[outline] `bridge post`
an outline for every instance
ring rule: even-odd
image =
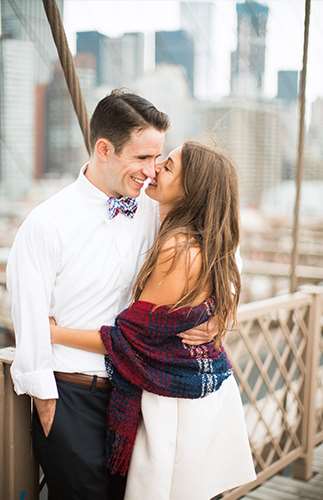
[[[313,300],[310,311],[309,324],[309,334],[303,359],[305,367],[305,378],[301,393],[304,409],[304,413],[299,432],[300,440],[303,447],[303,456],[294,462],[293,469],[293,474],[294,478],[304,480],[310,479],[313,474],[312,466],[315,442],[316,395],[319,364],[322,307],[323,291],[323,287],[305,286],[300,289],[307,293],[311,294]]]

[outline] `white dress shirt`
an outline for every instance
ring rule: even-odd
[[[12,307],[12,315],[16,338],[16,353],[11,372],[17,394],[25,393],[44,399],[59,397],[53,371],[90,373],[105,376],[104,356],[59,345],[51,345],[48,316],[54,316],[60,326],[84,329],[97,329],[104,324],[113,324],[116,315],[128,305],[133,281],[155,237],[159,222],[158,205],[142,192],[138,200],[138,209],[133,219],[128,218],[121,214],[109,221],[106,206],[107,196],[88,181],[84,174],[85,165],[76,181],[34,209],[19,229],[8,259],[7,281]]]

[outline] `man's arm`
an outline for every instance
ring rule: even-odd
[[[45,433],[48,434],[54,415],[56,400],[58,393],[52,367],[52,350],[48,318],[50,307],[51,295],[55,280],[58,261],[58,245],[49,220],[46,224],[32,214],[24,223],[18,232],[9,256],[7,268],[7,284],[11,301],[11,310],[15,333],[16,343],[16,354],[11,370],[12,377],[17,394],[28,394],[35,397],[35,402]]]

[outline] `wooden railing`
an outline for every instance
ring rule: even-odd
[[[290,265],[285,263],[265,261],[260,261],[255,258],[254,260],[243,258],[243,271],[242,275],[243,287],[243,293],[242,302],[247,303],[259,299],[259,293],[265,294],[261,298],[275,297],[277,294],[286,293],[289,287]],[[299,286],[306,284],[319,285],[323,284],[323,268],[312,265],[299,265],[295,268]],[[264,286],[260,286],[260,282],[267,285],[264,291]],[[259,292],[259,286],[263,290]]]
[[[245,259],[244,262],[243,272],[246,274],[256,276],[268,276],[274,279],[277,278],[288,278],[290,271],[290,265],[288,264],[274,262],[250,260]],[[300,284],[307,283],[316,284],[322,281],[323,283],[323,267],[305,266],[298,265],[296,269],[298,280]]]
[[[263,224],[265,228],[262,232],[258,226],[255,230],[242,229],[241,248],[241,252],[247,260],[255,261],[263,261],[290,264],[293,241],[291,228],[285,227],[275,228],[271,227],[270,221],[266,220]],[[305,266],[310,266],[323,267],[323,235],[322,226],[322,220],[316,229],[308,227],[302,227],[300,232],[298,258],[298,265]]]
[[[294,476],[306,480],[311,476],[313,452],[315,445],[323,441],[323,343],[321,323],[323,288],[311,287],[296,293],[244,305],[239,308],[239,331],[230,333],[226,341],[226,347],[231,359],[242,396],[250,441],[258,480],[224,494],[224,500],[236,500],[290,464],[294,463]],[[2,437],[0,452],[1,462],[0,497],[9,500],[24,498],[34,500],[38,499],[38,490],[36,482],[37,469],[32,458],[30,433],[31,407],[28,396],[16,396],[13,390],[9,372],[13,348],[0,350],[0,430]],[[222,432],[230,432],[229,428]]]
[[[241,249],[241,251],[246,258],[251,261],[271,262],[283,264],[290,264],[290,259],[291,251],[290,244],[283,245],[274,243],[270,241],[269,242],[253,239],[249,237],[249,244],[245,244]],[[323,242],[318,242],[317,246],[309,245],[300,245],[300,251],[298,260],[298,264],[302,266],[313,266],[323,268]]]
[[[227,342],[227,349],[230,355],[239,385],[244,405],[247,427],[257,473],[257,480],[224,495],[225,500],[237,499],[288,465],[294,462],[294,476],[308,480],[312,473],[312,462],[314,446],[323,440],[323,378],[321,321],[323,289],[318,287],[310,287],[305,291],[248,304],[241,307],[239,314],[239,332],[231,334]]]
[[[291,261],[291,255],[293,243],[291,229],[287,226],[273,227],[268,220],[264,230],[243,230],[241,252],[243,259],[243,290],[242,299],[244,303],[275,296],[279,293],[285,293],[290,289]],[[298,263],[296,267],[297,282],[298,286],[306,283],[317,284],[323,283],[323,234],[322,223],[312,226],[301,227],[298,255]]]
[[[315,407],[315,443],[316,445],[323,442],[323,367],[322,369],[323,363],[323,334],[321,333],[320,339],[319,344],[319,368],[317,374],[317,389]],[[323,323],[321,318],[321,326],[323,331]]]

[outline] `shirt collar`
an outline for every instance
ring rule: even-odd
[[[85,175],[85,172],[88,166],[88,163],[86,163],[81,167],[79,175],[76,181],[76,185],[79,190],[90,200],[99,202],[103,204],[107,202],[108,195],[106,194],[89,181]]]

